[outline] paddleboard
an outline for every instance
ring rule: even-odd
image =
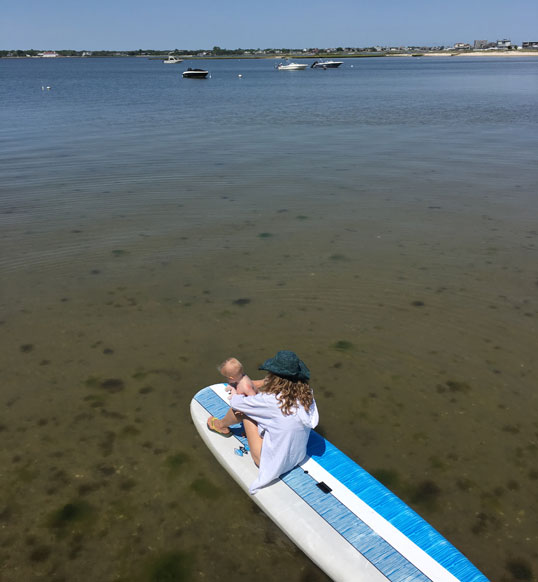
[[[401,500],[356,463],[316,432],[312,430],[307,449],[307,456],[302,463],[250,497],[282,530],[295,544],[335,582],[488,582],[487,578],[461,553],[430,525]],[[190,409],[194,424],[203,440],[219,462],[247,494],[249,485],[255,480],[258,470],[248,452],[248,444],[240,424],[230,427],[234,435],[228,439],[207,429],[208,416],[223,417],[229,408],[228,395],[223,384],[215,384],[199,391],[192,399]]]

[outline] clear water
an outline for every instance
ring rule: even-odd
[[[194,390],[218,380],[215,365],[231,354],[241,358],[253,377],[258,364],[279,349],[295,349],[311,367],[323,434],[413,506],[493,580],[535,580],[538,570],[536,319],[538,315],[537,236],[538,58],[388,58],[348,60],[337,70],[276,71],[272,60],[200,61],[212,74],[206,81],[181,79],[180,71],[192,64],[168,65],[143,59],[0,60],[0,226],[2,283],[1,418],[0,578],[10,581],[71,580],[251,579],[324,580],[324,576],[245,496],[213,459],[192,428],[188,406]]]

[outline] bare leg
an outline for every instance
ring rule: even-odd
[[[251,456],[256,466],[259,466],[263,441],[258,432],[258,427],[256,423],[247,417],[243,418],[243,423],[249,446]]]
[[[246,416],[240,413],[237,413],[231,407],[222,419],[215,419],[212,424],[219,430],[226,434],[229,431],[225,430],[230,426],[238,423],[242,421],[248,442],[251,455],[254,462],[258,467],[259,465],[263,441],[258,432],[258,428],[257,424]]]

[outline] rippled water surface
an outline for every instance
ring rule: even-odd
[[[182,79],[179,72],[192,63],[170,66],[143,59],[0,60],[0,226],[2,282],[0,428],[0,578],[7,581],[184,580],[325,580],[324,576],[248,499],[214,460],[193,429],[187,405],[196,389],[219,380],[215,365],[231,354],[240,358],[254,377],[259,363],[279,349],[295,349],[310,367],[321,417],[321,432],[410,504],[474,562],[492,581],[536,580],[538,569],[536,321],[538,317],[538,58],[348,59],[338,70],[275,71],[273,61],[201,61],[212,73],[206,81]]]

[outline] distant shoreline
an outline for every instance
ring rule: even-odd
[[[513,58],[518,57],[538,57],[538,51],[514,51],[454,51],[432,52],[394,53],[362,53],[341,55],[333,54],[304,55],[299,53],[286,55],[226,55],[222,56],[212,55],[197,56],[189,55],[177,55],[180,59],[187,60],[273,60],[296,59],[325,59],[380,58],[384,57],[393,58],[416,57],[505,57]],[[162,60],[168,57],[168,53],[161,55],[58,55],[53,59],[90,59],[113,58],[145,58],[151,60]],[[27,60],[41,59],[45,57],[31,56],[1,56],[0,59],[7,59],[11,60],[18,59]]]

